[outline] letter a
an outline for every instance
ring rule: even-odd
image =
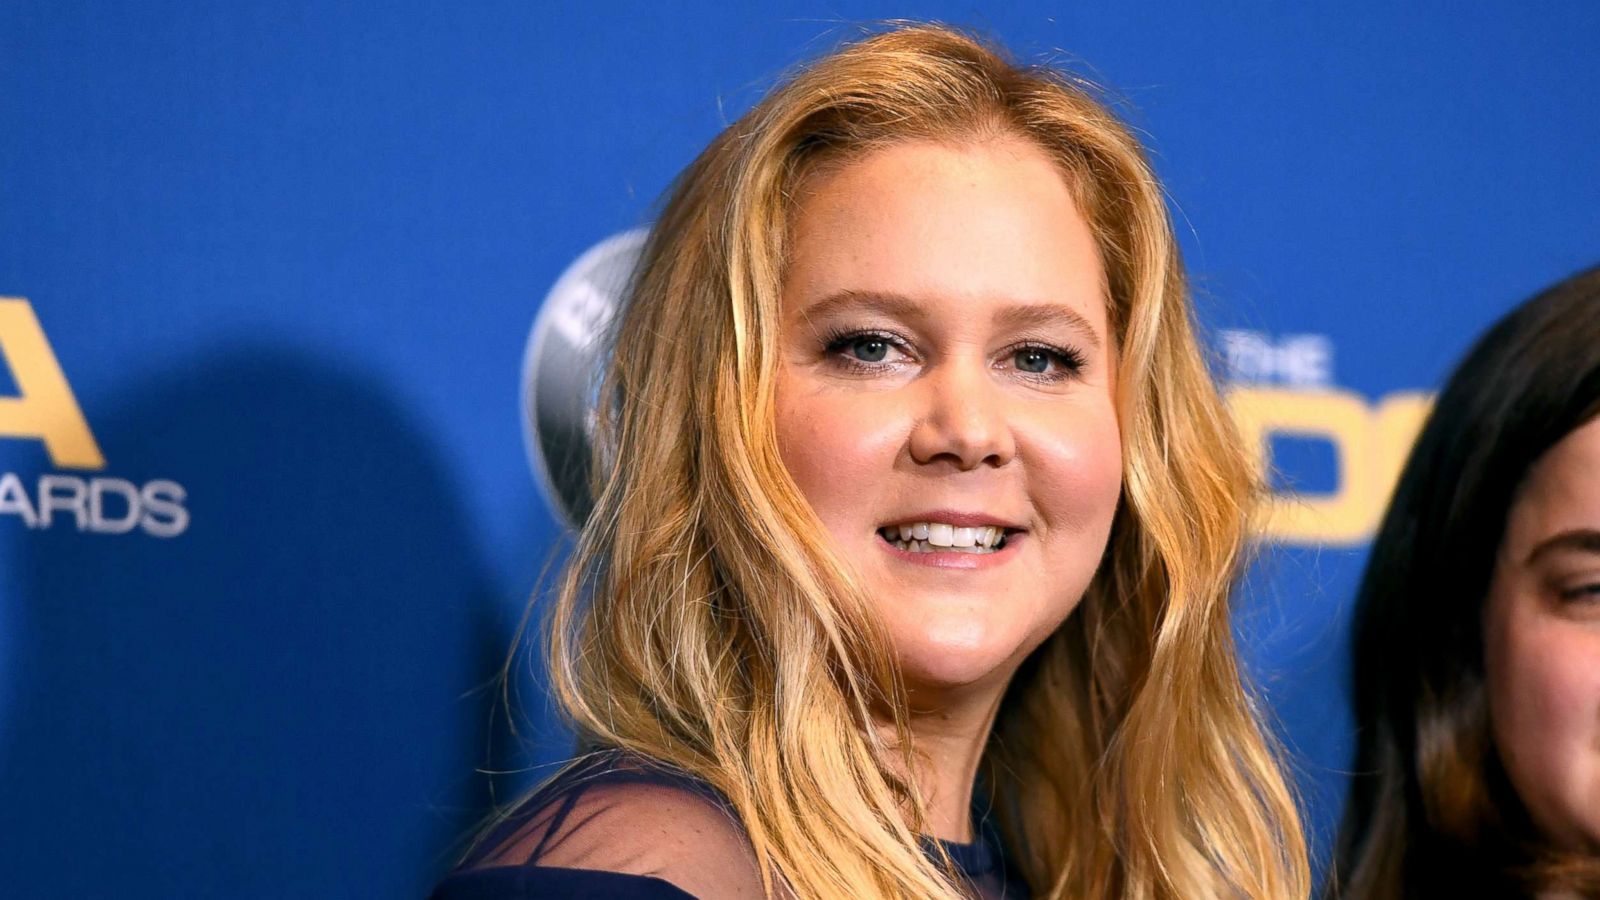
[[[0,297],[0,361],[8,363],[18,390],[18,397],[0,397],[0,437],[30,438],[42,441],[55,467],[98,471],[105,467],[104,459],[35,315],[27,301],[19,298]]]

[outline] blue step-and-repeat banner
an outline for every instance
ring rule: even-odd
[[[1350,748],[1345,647],[1352,590],[1394,472],[1438,382],[1475,333],[1525,295],[1600,258],[1600,7],[1587,1],[1478,4],[872,3],[621,5],[246,2],[101,4],[15,0],[0,6],[0,334],[0,890],[5,897],[421,896],[491,799],[479,770],[555,761],[567,747],[532,677],[516,678],[514,737],[494,682],[531,591],[564,538],[529,455],[522,403],[523,360],[540,307],[567,267],[600,241],[647,223],[667,181],[787,68],[890,16],[970,25],[1030,59],[1053,59],[1112,89],[1147,142],[1168,190],[1206,328],[1241,420],[1274,470],[1275,504],[1237,616],[1252,668],[1274,706],[1322,853],[1337,817]],[[502,798],[532,776],[513,773],[496,781]]]

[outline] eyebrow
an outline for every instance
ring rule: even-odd
[[[808,321],[829,315],[842,308],[854,307],[876,311],[894,317],[913,320],[924,318],[925,314],[920,304],[908,296],[891,292],[848,290],[833,293],[802,310],[801,316]],[[1095,347],[1100,347],[1101,338],[1087,319],[1071,307],[1057,303],[1010,305],[997,312],[994,318],[995,324],[1010,329],[1062,326],[1078,332]]]
[[[1540,542],[1532,551],[1527,558],[1525,565],[1532,566],[1542,555],[1563,550],[1568,550],[1600,554],[1600,531],[1586,528],[1580,528],[1561,532]]]

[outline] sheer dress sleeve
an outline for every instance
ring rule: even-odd
[[[462,864],[435,889],[433,900],[505,900],[536,897],[701,898],[705,899],[762,897],[763,889],[753,853],[737,818],[718,794],[705,783],[633,756],[609,751],[575,763],[525,801],[487,835]]]
[[[605,897],[623,900],[758,898],[765,896],[754,854],[744,831],[729,804],[707,783],[643,758],[609,750],[574,763],[513,810],[481,840],[460,865],[436,887],[431,900],[523,900],[527,898]],[[937,859],[941,848],[954,864],[968,895],[976,900],[1028,900],[1026,884],[1001,853],[998,835],[978,816],[980,840],[968,845],[924,838],[925,851]]]

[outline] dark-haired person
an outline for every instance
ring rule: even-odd
[[[1339,844],[1333,894],[1352,900],[1445,897],[1600,897],[1600,269],[1592,269],[1541,293],[1501,320],[1478,342],[1446,385],[1408,461],[1372,551],[1358,601],[1355,644],[1355,710],[1359,733],[1355,779]]]

